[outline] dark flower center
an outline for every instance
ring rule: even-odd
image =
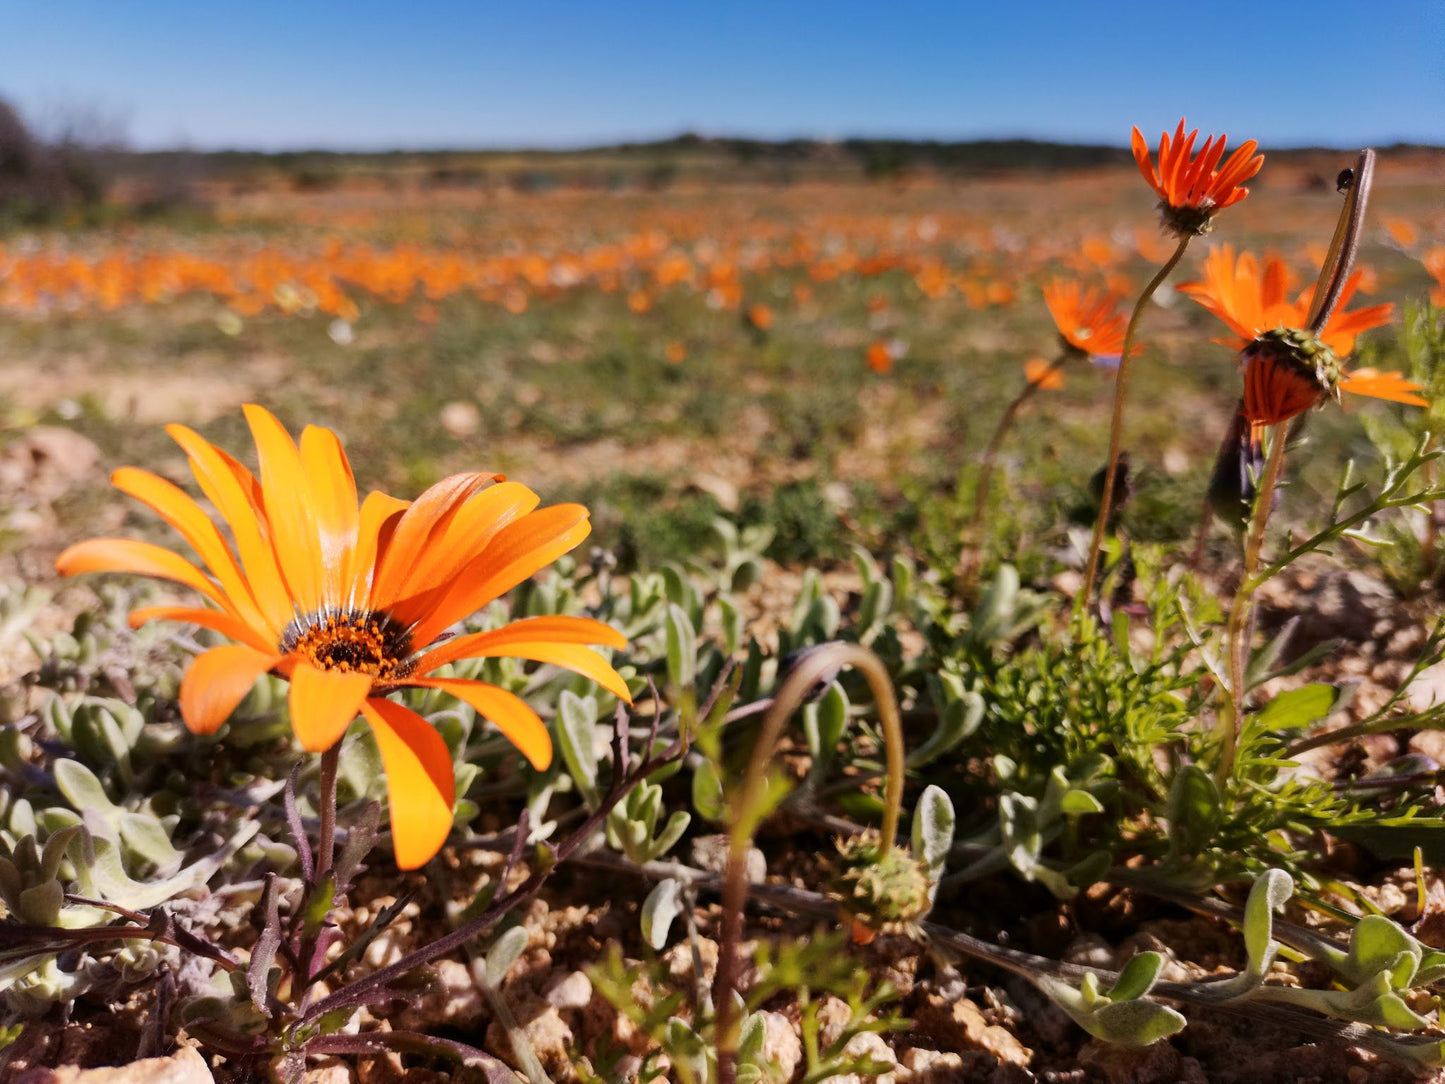
[[[297,619],[283,632],[280,647],[285,654],[298,656],[304,661],[320,669],[369,674],[382,683],[404,677],[410,672],[410,638],[406,630],[384,613],[367,611],[324,612]]]

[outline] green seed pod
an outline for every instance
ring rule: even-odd
[[[925,914],[930,906],[930,882],[927,870],[906,846],[896,845],[884,854],[879,834],[874,830],[838,842],[838,868],[832,879],[830,893],[846,915],[869,930],[884,931],[905,927]]]

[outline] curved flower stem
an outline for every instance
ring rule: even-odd
[[[340,750],[340,741],[321,754],[321,790],[318,804],[320,818],[317,861],[314,875],[316,884],[320,885],[332,867],[336,829],[337,778]]]
[[[1069,353],[1063,353],[1034,379],[1028,381],[1025,387],[1007,406],[981,458],[972,519],[972,525],[976,526],[982,521],[986,508],[995,462],[1004,439],[1011,428],[1020,410],[1041,388],[1043,382],[1065,364],[1069,357]]]
[[[715,1030],[719,1084],[735,1084],[738,1031],[734,1001],[739,966],[737,952],[749,887],[745,857],[763,807],[767,770],[785,723],[819,680],[829,679],[843,666],[852,666],[863,672],[878,709],[884,736],[887,776],[880,846],[883,856],[890,852],[897,834],[905,776],[905,753],[901,720],[891,680],[882,661],[872,651],[855,643],[830,643],[812,650],[788,675],[778,691],[764,719],[738,794],[731,804],[728,853],[722,896],[722,936],[712,998],[717,1013]]]
[[[1088,606],[1098,574],[1101,550],[1114,496],[1122,438],[1122,429],[1130,369],[1130,357],[1136,330],[1146,304],[1181,260],[1193,235],[1187,233],[1182,235],[1174,252],[1146,286],[1136,302],[1126,328],[1116,380],[1112,414],[1108,458],[1103,491],[1098,514],[1091,539],[1089,560],[1082,589],[1079,596],[1081,606]]]
[[[1220,752],[1214,778],[1222,792],[1232,775],[1239,730],[1247,694],[1246,681],[1252,594],[1264,580],[1257,576],[1266,528],[1272,508],[1274,494],[1284,461],[1288,427],[1277,425],[1272,428],[1269,453],[1245,544],[1243,572],[1231,606],[1226,625],[1225,647],[1230,678],[1226,705],[1216,724],[1216,732],[1220,740]]]

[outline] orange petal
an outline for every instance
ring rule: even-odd
[[[510,524],[496,535],[491,544],[458,575],[454,583],[424,618],[414,617],[419,623],[414,631],[414,643],[427,644],[451,625],[502,595],[582,542],[590,532],[587,510],[580,505],[566,504],[539,509]]]
[[[270,412],[255,404],[246,404],[243,409],[257,448],[265,510],[278,563],[294,601],[304,613],[319,611],[323,602],[323,579],[319,532],[303,462],[298,449],[282,425]]]
[[[384,551],[379,553],[371,598],[371,607],[389,610],[400,594],[413,568],[419,563],[433,533],[442,530],[468,499],[487,485],[504,480],[503,475],[469,472],[448,477],[428,489],[410,505],[399,519]]]
[[[357,542],[344,577],[352,592],[345,601],[347,609],[358,608],[370,605],[375,568],[380,563],[398,522],[410,503],[373,490],[361,505]]]
[[[371,675],[353,671],[325,670],[306,663],[297,663],[291,676],[288,701],[293,731],[305,749],[311,752],[324,752],[337,742],[357,715],[363,701],[372,688]]]
[[[453,581],[467,564],[479,557],[497,534],[509,524],[532,512],[541,501],[537,494],[520,483],[504,481],[474,494],[433,532],[425,548],[417,553],[415,562],[398,588],[397,600],[388,609],[401,624],[408,624],[431,609],[431,605],[451,588]]]
[[[114,471],[110,479],[116,488],[144,503],[159,515],[186,540],[220,583],[222,589],[231,600],[234,608],[248,622],[261,625],[263,621],[250,590],[230,550],[212,521],[186,493],[170,482],[150,472],[128,467]]]
[[[137,628],[151,621],[167,621],[191,624],[212,630],[266,653],[275,651],[275,644],[270,642],[255,628],[234,616],[213,609],[170,606],[155,606],[135,609],[128,616],[128,622],[131,628]]]
[[[548,641],[561,644],[597,645],[618,648],[625,648],[627,641],[623,635],[612,627],[594,619],[568,616],[544,616],[522,619],[493,630],[456,637],[446,641],[423,657],[417,665],[417,673],[428,673],[450,662],[473,656],[475,649],[485,650],[512,644]]]
[[[1407,380],[1399,371],[1379,372],[1373,369],[1365,368],[1344,375],[1338,384],[1341,390],[1351,393],[1404,404],[1425,407],[1430,406],[1430,402],[1417,394],[1422,388],[1420,384]]]
[[[558,666],[589,678],[626,702],[631,703],[631,697],[625,682],[612,666],[597,653],[583,646],[546,641],[526,641],[505,639],[491,643],[481,643],[474,641],[467,645],[466,655],[454,658],[469,657],[474,658],[497,657],[519,658]],[[458,640],[471,639],[464,636]],[[428,660],[423,660],[424,667]]]
[[[280,662],[279,656],[264,654],[244,644],[216,646],[193,659],[182,680],[179,696],[179,704],[184,722],[194,734],[212,734],[223,724],[248,693],[257,679]]]
[[[441,736],[421,717],[399,704],[380,698],[367,698],[360,707],[375,736],[387,778],[390,822],[397,865],[404,870],[416,869],[429,861],[442,846],[454,822],[455,776],[450,752]]]
[[[552,743],[547,729],[535,712],[519,697],[494,685],[478,681],[449,678],[421,678],[410,680],[408,684],[440,689],[469,705],[480,715],[492,722],[527,759],[537,771],[545,770],[552,761]]]
[[[116,572],[137,574],[174,581],[197,590],[224,608],[230,609],[228,601],[219,588],[194,565],[180,556],[153,544],[127,539],[92,539],[69,547],[56,558],[56,572],[63,577],[93,572]]]
[[[231,529],[238,555],[257,604],[269,623],[272,635],[278,635],[295,615],[294,605],[283,581],[264,524],[264,513],[258,511],[259,484],[242,466],[187,427],[172,424],[166,430],[188,455],[192,470],[202,490]]]
[[[310,502],[315,517],[323,579],[324,600],[336,605],[347,602],[351,594],[351,584],[343,581],[348,571],[351,554],[357,543],[359,520],[357,492],[350,464],[335,433],[322,427],[307,426],[301,435],[300,455],[311,494]]]

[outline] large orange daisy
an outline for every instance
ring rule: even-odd
[[[291,726],[304,749],[321,753],[335,745],[359,713],[376,736],[388,782],[391,827],[398,866],[416,869],[438,852],[452,824],[455,786],[452,758],[442,738],[424,719],[387,696],[402,687],[441,688],[492,721],[538,770],[552,761],[551,739],[537,714],[519,696],[487,683],[435,674],[449,663],[471,658],[510,657],[552,664],[584,675],[626,701],[628,687],[605,658],[585,645],[625,646],[624,637],[601,621],[556,615],[520,620],[490,631],[443,639],[446,631],[579,544],[589,533],[588,511],[576,503],[539,508],[539,497],[527,487],[488,472],[447,477],[410,503],[373,491],[359,506],[353,474],[337,436],[328,429],[308,425],[297,444],[267,410],[250,404],[244,409],[258,452],[259,476],[185,426],[167,427],[186,454],[199,487],[229,530],[229,539],[185,491],[154,474],[128,466],[114,472],[113,485],[152,508],[184,538],[200,559],[200,566],[157,545],[126,539],[95,539],[71,546],[56,561],[60,575],[105,571],[147,575],[180,583],[204,595],[211,607],[146,607],[129,615],[133,627],[156,619],[185,622],[212,629],[237,642],[204,651],[183,676],[179,704],[185,724],[197,734],[215,733],[260,676],[271,671],[288,679]]]
[[[1209,136],[1196,156],[1194,150],[1198,129],[1185,134],[1185,121],[1181,118],[1173,137],[1166,132],[1160,136],[1157,169],[1152,160],[1148,146],[1138,127],[1132,128],[1132,150],[1141,174],[1159,196],[1159,208],[1164,226],[1177,235],[1196,235],[1209,232],[1214,214],[1244,199],[1250,190],[1242,185],[1262,169],[1264,156],[1255,154],[1257,143],[1253,139],[1239,146],[1221,166],[1228,136]]]
[[[1219,318],[1234,332],[1234,340],[1220,340],[1243,351],[1241,362],[1245,369],[1247,418],[1259,424],[1276,424],[1312,407],[1323,395],[1341,391],[1413,405],[1429,405],[1417,394],[1421,387],[1397,372],[1380,373],[1372,369],[1345,371],[1340,361],[1352,351],[1359,333],[1388,323],[1394,307],[1387,303],[1349,311],[1343,309],[1358,288],[1363,272],[1357,269],[1344,284],[1338,305],[1315,339],[1328,350],[1322,352],[1311,349],[1310,358],[1304,366],[1283,363],[1281,350],[1258,348],[1265,337],[1306,326],[1314,292],[1308,289],[1292,298],[1293,278],[1283,261],[1271,255],[1261,263],[1252,253],[1242,252],[1236,257],[1232,246],[1223,245],[1213,249],[1205,260],[1203,280],[1180,284],[1177,288]]]

